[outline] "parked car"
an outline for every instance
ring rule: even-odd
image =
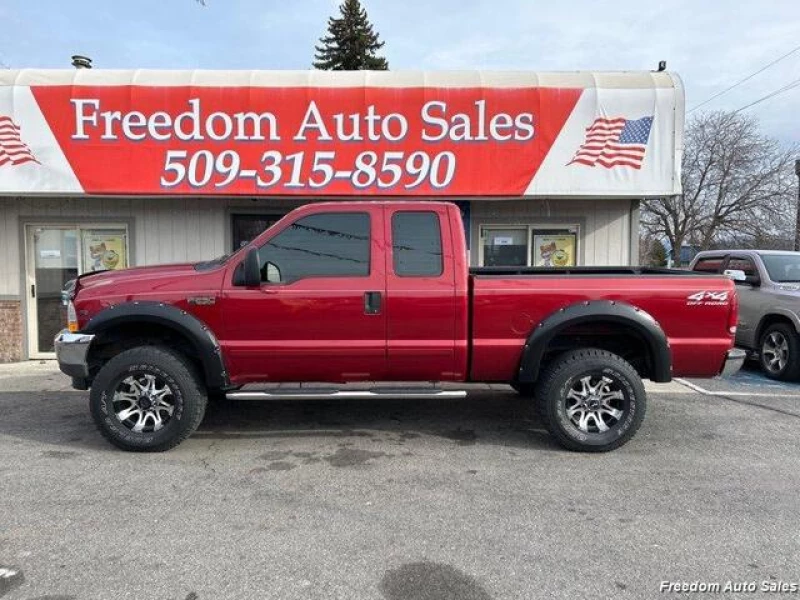
[[[646,399],[642,378],[665,383],[675,375],[708,377],[739,370],[745,353],[732,347],[737,313],[734,285],[720,275],[633,268],[468,268],[464,229],[459,209],[453,204],[436,202],[346,202],[312,204],[296,209],[235,254],[203,263],[138,268],[81,275],[68,289],[69,328],[55,338],[60,369],[73,378],[73,387],[90,390],[90,410],[99,429],[110,442],[126,450],[167,450],[192,434],[202,419],[209,393],[233,399],[273,398],[274,391],[236,388],[257,382],[335,382],[376,381],[429,382],[505,382],[532,397],[546,427],[561,444],[573,450],[605,451],[621,446],[633,436],[644,418]],[[353,392],[360,397],[465,395],[463,391],[396,389]],[[297,397],[339,397],[342,390],[302,388]]]
[[[725,273],[735,281],[739,294],[739,320],[735,339],[736,345],[757,355],[764,373],[772,379],[796,381],[800,379],[800,252],[748,250],[700,251],[691,264],[692,270],[705,273]]]

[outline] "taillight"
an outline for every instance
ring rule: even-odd
[[[738,318],[738,297],[735,287],[730,294],[730,301],[728,319],[728,331],[732,336],[736,334]]]
[[[79,328],[77,316],[74,304],[70,299],[67,304],[67,327],[70,332],[77,332]]]

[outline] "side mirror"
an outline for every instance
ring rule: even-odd
[[[247,287],[257,287],[261,285],[260,262],[258,248],[251,248],[246,254],[244,262],[244,271],[243,284]]]
[[[745,282],[747,279],[745,272],[743,270],[731,269],[727,269],[722,273],[731,279],[736,282]]]

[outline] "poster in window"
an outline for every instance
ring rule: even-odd
[[[533,266],[562,268],[576,265],[576,234],[535,234],[533,237],[533,258],[532,262]]]
[[[115,270],[127,268],[127,257],[126,236],[121,233],[108,233],[88,231],[83,233],[83,273],[108,270]]]

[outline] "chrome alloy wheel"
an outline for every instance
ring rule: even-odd
[[[764,367],[774,374],[777,374],[783,371],[788,362],[789,354],[789,346],[786,337],[779,331],[772,331],[764,340],[762,347],[762,352]]]
[[[586,375],[575,381],[566,396],[566,413],[571,422],[579,429],[586,433],[604,433],[620,422],[624,415],[628,403],[620,385],[613,379],[601,374]]]
[[[163,378],[147,373],[142,373],[130,376],[120,381],[115,390],[113,400],[113,409],[118,420],[126,427],[135,433],[146,433],[158,431],[164,427],[171,419],[175,409],[175,398],[172,390]]]

